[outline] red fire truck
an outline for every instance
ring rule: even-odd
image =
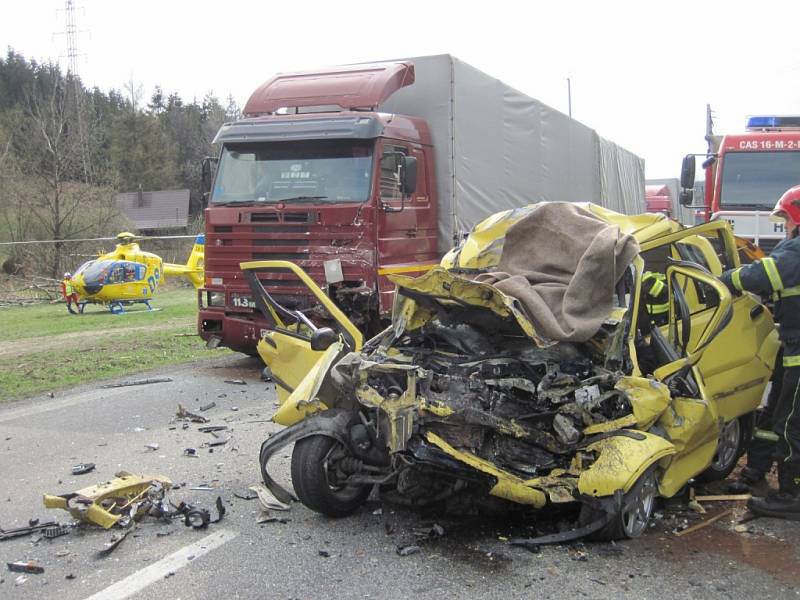
[[[749,116],[745,133],[720,136],[713,135],[709,109],[707,123],[708,152],[703,165],[705,172],[705,194],[702,205],[695,205],[700,211],[701,220],[725,219],[731,223],[737,236],[752,242],[767,252],[784,237],[783,225],[769,220],[769,215],[780,196],[789,188],[800,184],[800,116]],[[681,174],[681,204],[688,206],[692,204],[695,179],[695,154],[684,157]]]

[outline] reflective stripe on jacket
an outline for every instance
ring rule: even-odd
[[[775,301],[775,320],[781,324],[780,337],[785,346],[784,357],[784,366],[796,367],[800,365],[800,237],[782,241],[773,250],[768,257],[755,261],[750,264],[723,273],[721,279],[730,288],[740,291],[746,291],[765,296],[771,296]]]

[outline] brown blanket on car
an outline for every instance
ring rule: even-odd
[[[496,272],[481,274],[475,280],[491,284],[505,294],[518,300],[538,333],[549,340],[581,342],[590,339],[599,329],[611,310],[616,283],[639,251],[639,245],[632,236],[621,233],[618,227],[599,218],[586,209],[568,202],[543,203],[532,212],[509,228]]]

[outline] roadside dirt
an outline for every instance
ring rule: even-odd
[[[11,358],[20,358],[26,355],[47,350],[82,350],[91,348],[98,338],[141,331],[151,332],[174,328],[176,323],[166,322],[155,325],[151,324],[110,329],[102,331],[95,330],[76,332],[70,332],[56,335],[24,339],[5,343],[0,349],[0,359]]]

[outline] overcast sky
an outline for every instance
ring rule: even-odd
[[[473,1],[329,2],[302,0],[283,2],[228,0],[214,2],[173,0],[122,2],[115,0],[76,0],[80,75],[86,84],[120,89],[131,79],[142,86],[147,99],[156,83],[189,99],[213,91],[222,101],[231,93],[241,106],[256,87],[274,72],[398,57],[449,53],[565,113],[568,107],[566,78],[571,77],[573,117],[646,159],[647,178],[677,177],[683,154],[704,151],[705,104],[710,103],[715,112],[717,133],[742,131],[747,114],[800,114],[800,2],[794,1],[596,1]],[[32,59],[65,61],[66,43],[63,0],[5,1],[0,22],[0,42]]]

